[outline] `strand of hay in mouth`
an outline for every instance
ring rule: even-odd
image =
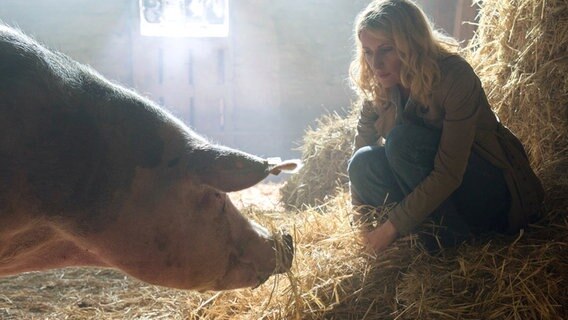
[[[290,177],[280,191],[283,204],[289,209],[301,209],[305,206],[313,206],[325,202],[327,198],[336,194],[338,190],[343,190],[347,186],[348,178],[346,173],[348,160],[353,150],[353,141],[357,120],[357,113],[354,109],[345,119],[336,113],[327,114],[318,119],[316,129],[308,129],[303,137],[302,158],[304,165],[297,174]]]

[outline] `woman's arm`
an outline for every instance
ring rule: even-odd
[[[357,126],[355,140],[355,146],[354,151],[355,151],[364,146],[372,145],[376,145],[379,138],[378,132],[375,127],[375,123],[379,117],[373,106],[372,101],[363,101],[362,104]]]
[[[395,241],[398,236],[398,232],[394,225],[388,219],[386,222],[376,227],[375,229],[368,232],[363,232],[362,235],[363,243],[365,246],[367,251],[372,254],[376,254],[387,249],[389,245]]]
[[[460,58],[450,66],[443,76],[440,86],[433,93],[434,103],[438,103],[444,112],[444,117],[441,138],[434,162],[434,169],[410,194],[389,213],[389,220],[396,228],[399,234],[404,235],[410,232],[421,223],[461,184],[474,139],[480,102],[483,92],[480,81],[469,64]]]

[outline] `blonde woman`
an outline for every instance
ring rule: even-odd
[[[501,124],[491,109],[479,79],[469,64],[457,54],[455,41],[434,31],[422,10],[410,0],[376,0],[359,14],[355,24],[356,56],[350,67],[352,84],[360,99],[361,109],[355,141],[355,150],[348,167],[352,197],[357,221],[368,221],[373,212],[363,208],[388,209],[386,221],[370,224],[361,223],[362,237],[369,251],[379,253],[388,247],[397,237],[417,232],[428,250],[435,251],[442,247],[455,246],[476,234],[491,231],[513,234],[537,218],[543,198],[543,190],[540,182],[531,168],[523,147],[517,138]],[[436,236],[429,236],[423,225],[426,220],[433,220],[439,227]]]

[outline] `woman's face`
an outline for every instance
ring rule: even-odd
[[[383,87],[388,88],[401,84],[400,75],[401,61],[395,49],[394,43],[390,40],[389,40],[384,32],[378,31],[369,32],[368,30],[364,29],[360,32],[359,39],[360,39],[365,59],[367,63],[373,72],[376,79],[380,82]]]

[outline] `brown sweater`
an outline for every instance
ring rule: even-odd
[[[509,232],[515,232],[526,225],[534,216],[538,215],[543,199],[544,193],[541,183],[531,168],[522,144],[508,129],[501,124],[491,109],[479,79],[469,64],[460,56],[450,56],[440,61],[441,81],[432,89],[432,107],[426,107],[411,99],[404,109],[404,120],[442,130],[441,138],[437,154],[435,158],[433,171],[389,213],[389,218],[401,235],[408,234],[458,188],[461,183],[471,150],[474,151],[497,167],[502,169],[511,195],[511,206],[509,214]],[[364,146],[380,144],[396,123],[396,108],[401,105],[397,89],[391,93],[391,101],[382,107],[369,102],[363,103],[357,129],[355,144],[356,150]],[[354,204],[359,204],[355,198]]]

